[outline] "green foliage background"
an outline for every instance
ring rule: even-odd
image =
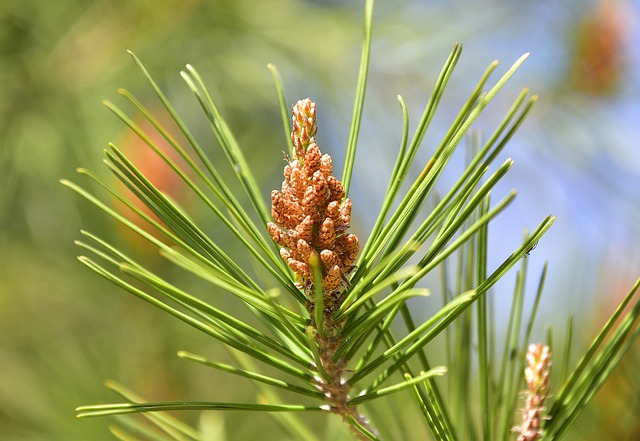
[[[58,185],[58,178],[72,176],[78,165],[99,169],[100,150],[110,141],[125,145],[128,138],[121,124],[100,104],[104,98],[116,100],[115,87],[125,86],[140,96],[151,93],[125,51],[133,49],[188,121],[202,121],[176,73],[187,63],[194,63],[221,100],[226,115],[262,182],[265,195],[280,181],[281,158],[265,157],[260,145],[284,145],[273,86],[265,64],[276,63],[284,77],[289,99],[311,96],[319,103],[322,141],[333,155],[340,158],[348,124],[360,46],[361,2],[271,0],[161,1],[5,1],[0,8],[0,253],[0,367],[0,438],[8,440],[85,440],[111,439],[104,419],[75,420],[73,409],[81,403],[112,401],[113,395],[99,384],[105,378],[116,378],[151,400],[186,397],[193,399],[253,400],[254,390],[215,372],[179,360],[174,354],[179,348],[206,354],[219,349],[173,320],[122,293],[76,263],[73,241],[82,224],[122,244],[131,240],[90,206]],[[379,124],[383,142],[396,139],[400,120],[389,120],[389,104],[397,93],[410,94],[414,87],[427,90],[454,41],[477,41],[467,53],[471,82],[492,58],[505,52],[488,46],[481,50],[483,32],[496,33],[514,12],[503,1],[483,1],[489,13],[479,15],[461,6],[378,1],[376,6],[371,85],[365,108],[365,128]],[[603,390],[601,409],[616,409],[629,402],[625,409],[587,414],[577,426],[575,438],[624,439],[637,431],[640,404],[631,392],[640,390],[639,380],[633,374],[639,354],[635,351],[614,380],[615,390]],[[211,427],[221,427],[229,440],[248,440],[265,427],[279,440],[278,428],[268,416],[252,414],[250,426],[243,414],[205,415]],[[611,251],[610,263],[600,261],[600,267],[614,276],[600,276],[586,288],[593,291],[626,292],[638,272],[637,254],[622,260],[629,270],[615,264],[620,256]],[[562,71],[557,78],[531,85],[550,92],[542,99],[560,108],[568,95],[552,85],[563,84]],[[605,319],[583,304],[577,322],[578,337],[591,338],[589,323],[600,325]],[[561,291],[571,289],[571,283],[561,280],[547,287],[549,304]],[[363,193],[362,200],[373,208],[360,208],[364,232],[368,210],[376,210],[376,202]],[[564,28],[569,40],[579,21],[579,15]],[[594,109],[611,95],[589,98]],[[143,247],[136,250],[147,259],[156,258]],[[623,214],[634,220],[638,211],[629,210]],[[574,152],[572,158],[586,158],[586,152]],[[570,307],[562,304],[561,323]],[[184,414],[185,419],[195,423],[197,415]],[[613,225],[633,222],[612,218]],[[576,282],[585,298],[585,286]],[[598,183],[607,191],[607,180]],[[548,205],[543,212],[559,209]],[[601,130],[617,130],[615,124]],[[638,240],[632,228],[628,235]],[[362,142],[373,141],[365,134]],[[611,432],[616,425],[622,433]],[[515,48],[520,53],[531,48]]]

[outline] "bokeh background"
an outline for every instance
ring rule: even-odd
[[[101,170],[102,149],[112,141],[149,166],[149,173],[161,173],[101,102],[105,98],[118,102],[117,87],[126,87],[151,107],[158,104],[125,50],[134,51],[198,133],[207,133],[203,117],[178,72],[187,62],[196,66],[217,98],[264,186],[265,199],[278,182],[285,145],[273,86],[266,64],[275,63],[283,74],[288,101],[309,96],[319,103],[320,145],[340,163],[348,133],[360,47],[363,2],[283,0],[165,0],[159,1],[3,0],[0,11],[0,440],[109,440],[108,419],[75,420],[73,409],[79,404],[112,401],[117,398],[100,384],[107,378],[116,379],[150,399],[250,400],[255,392],[209,370],[178,360],[174,353],[180,349],[209,354],[220,349],[196,333],[111,286],[77,263],[73,241],[84,227],[124,244],[133,241],[90,205],[58,184],[58,178],[75,178],[76,166]],[[543,339],[546,324],[554,325],[560,339],[569,314],[573,314],[577,342],[588,341],[640,273],[640,4],[631,0],[578,0],[525,2],[501,0],[463,1],[377,0],[376,5],[370,79],[352,196],[356,222],[363,238],[373,222],[402,132],[397,93],[406,98],[414,128],[442,65],[455,41],[465,45],[461,60],[422,152],[425,161],[484,69],[496,57],[506,66],[527,51],[531,56],[476,128],[489,130],[523,86],[540,95],[540,102],[505,154],[517,162],[497,192],[519,188],[519,199],[490,229],[494,266],[516,246],[525,227],[534,227],[547,213],[558,215],[558,221],[528,259],[534,280],[547,260],[550,268],[536,336]],[[577,425],[572,439],[640,439],[640,350],[636,348]],[[278,427],[266,416],[227,415],[205,415],[209,425],[221,431],[210,439],[252,440],[252,427],[266,427],[279,439]],[[142,248],[136,251],[162,271],[163,262]],[[497,298],[509,299],[510,281],[497,286]],[[196,425],[199,415],[182,415]]]

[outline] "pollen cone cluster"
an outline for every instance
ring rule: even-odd
[[[528,349],[526,358],[527,366],[525,369],[525,378],[527,385],[527,390],[525,400],[525,405],[522,411],[522,415],[523,421],[521,426],[514,428],[514,431],[519,433],[517,441],[533,441],[537,440],[542,436],[541,423],[544,418],[542,414],[544,410],[544,402],[548,395],[549,391],[549,376],[551,365],[551,355],[549,347],[541,344],[531,344]]]
[[[328,154],[322,154],[315,140],[317,128],[315,104],[308,98],[297,102],[293,109],[293,126],[291,136],[293,147],[293,158],[287,158],[281,191],[275,190],[271,193],[273,222],[267,225],[270,234],[274,241],[282,247],[280,253],[282,257],[296,274],[299,283],[310,299],[314,288],[313,265],[318,265],[321,274],[323,292],[327,301],[339,294],[346,284],[346,276],[352,269],[359,250],[359,244],[356,235],[346,233],[350,223],[352,203],[346,196],[342,183],[332,175],[332,161]]]

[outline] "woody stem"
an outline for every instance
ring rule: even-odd
[[[348,405],[350,386],[346,380],[344,374],[346,370],[348,360],[344,357],[336,361],[335,356],[344,340],[341,330],[343,323],[336,323],[325,309],[322,313],[325,333],[320,331],[315,320],[313,324],[317,331],[314,340],[318,347],[323,370],[327,375],[323,378],[319,376],[317,386],[325,396],[331,407],[331,412],[341,416],[344,422],[348,424],[353,434],[360,440],[370,439],[354,426],[352,420],[369,430],[373,431],[365,417],[358,412],[357,406]],[[315,310],[315,306],[310,303],[309,307]],[[314,316],[314,311],[308,311]]]

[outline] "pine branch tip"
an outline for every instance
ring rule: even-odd
[[[275,299],[281,297],[282,293],[283,292],[279,289],[277,288],[274,288],[267,290],[266,295],[271,299]]]
[[[517,59],[513,66],[516,67],[518,67],[529,57],[530,53],[531,52],[527,52],[525,53]]]
[[[183,350],[179,350],[176,354],[179,358],[183,359],[187,359],[191,357],[191,354],[188,352]]]
[[[107,379],[103,381],[103,385],[107,388],[114,391],[121,388],[122,386],[116,381],[111,379]]]

